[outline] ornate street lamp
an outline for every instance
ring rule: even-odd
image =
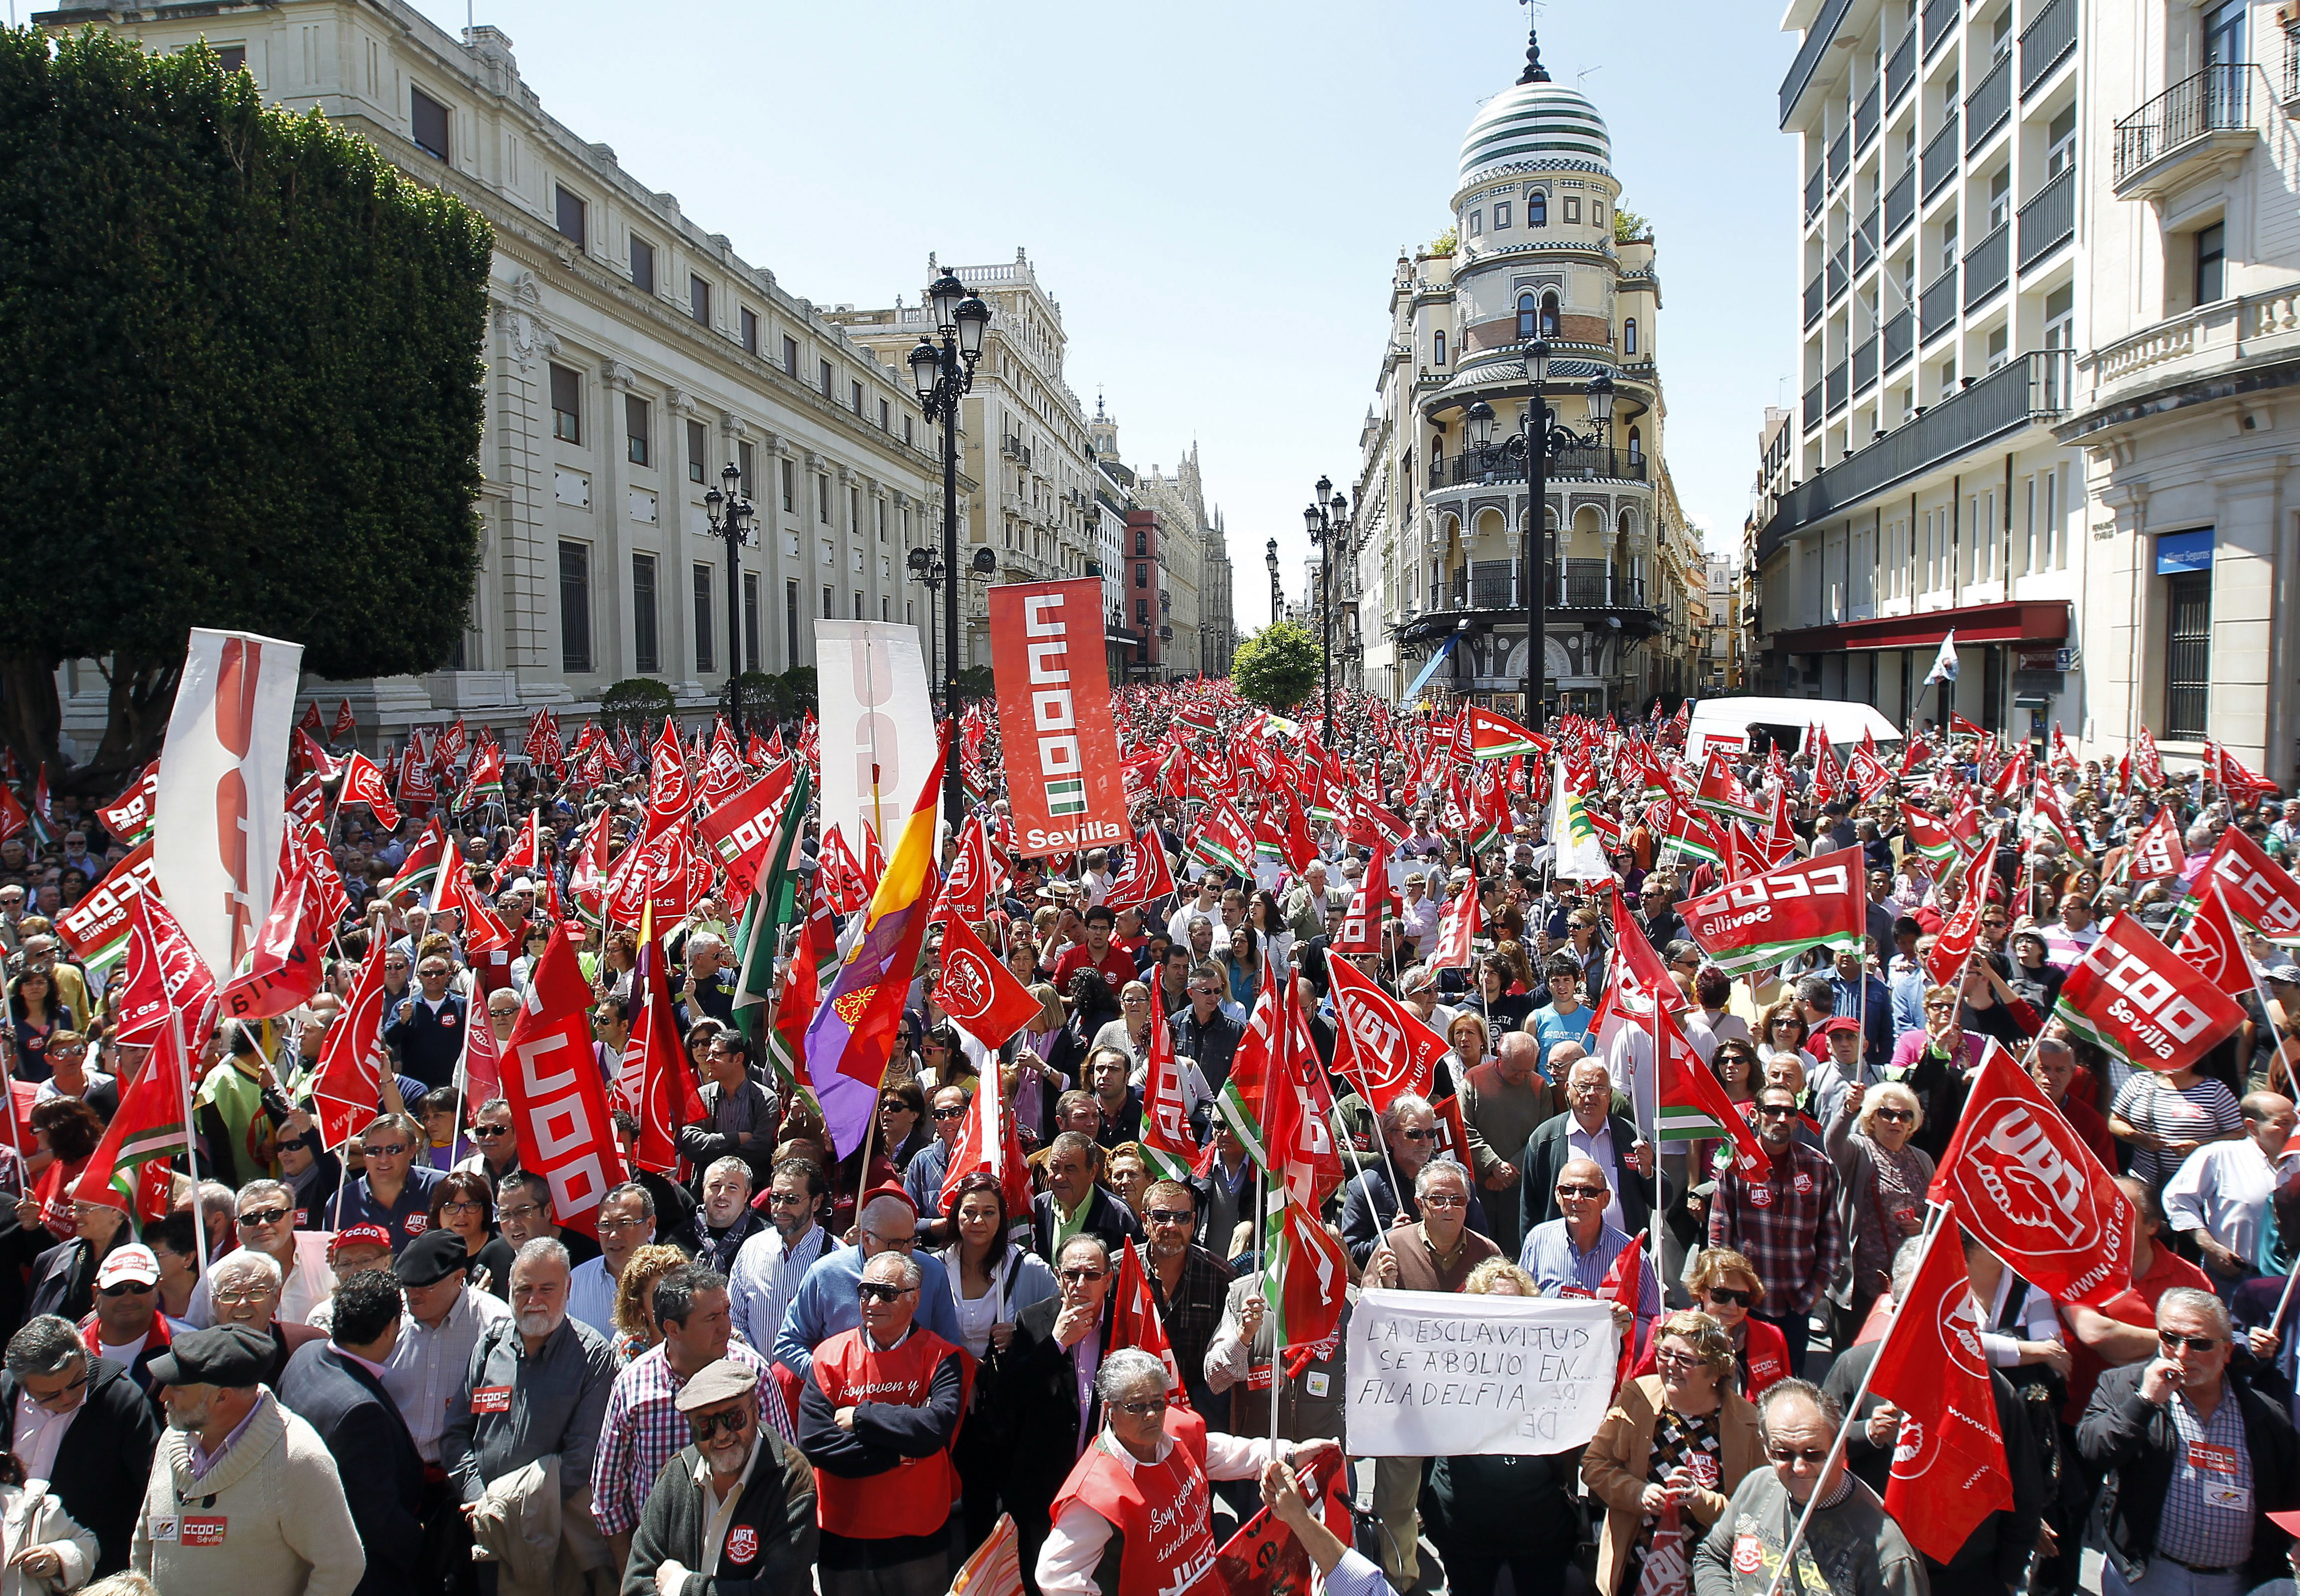
[[[722,469],[723,488],[713,486],[704,495],[711,534],[727,541],[729,569],[728,590],[729,649],[728,694],[732,733],[738,747],[746,737],[738,680],[744,670],[739,549],[752,541],[753,504],[743,492],[742,472],[732,461]]]
[[[953,273],[946,271],[929,287],[929,303],[940,344],[923,335],[907,357],[925,419],[941,425],[944,488],[944,519],[940,565],[946,574],[958,571],[956,495],[958,404],[970,389],[992,311],[980,298],[971,294]],[[943,587],[944,713],[954,716],[958,697],[958,581],[946,579]],[[958,761],[947,761],[945,772],[944,814],[954,835],[962,822],[962,797]],[[925,578],[913,556],[913,572]]]
[[[1318,602],[1324,699],[1323,739],[1329,748],[1333,743],[1332,659],[1330,598],[1333,567],[1338,560],[1350,557],[1347,496],[1333,494],[1330,480],[1322,475],[1314,486],[1315,502],[1304,510],[1305,527],[1312,546],[1321,550]]]

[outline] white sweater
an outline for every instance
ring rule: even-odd
[[[264,1389],[246,1428],[212,1468],[195,1481],[191,1471],[192,1434],[171,1427],[156,1452],[131,1548],[131,1565],[170,1596],[349,1596],[364,1571],[364,1556],[333,1458],[315,1431]]]

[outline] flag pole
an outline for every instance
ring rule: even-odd
[[[177,1053],[179,1096],[183,1112],[187,1157],[192,1187],[192,1210],[195,1226],[198,1280],[206,1282],[209,1269],[208,1251],[198,1171],[197,1146],[190,1076],[190,1059],[181,1009],[171,1004],[170,1016]]]
[[[1883,1351],[1880,1346],[1878,1358],[1872,1358],[1854,1393],[1844,1408],[1844,1418],[1822,1467],[1814,1476],[1814,1487],[1796,1521],[1766,1592],[1766,1596],[1779,1596],[1784,1577],[1792,1567],[1821,1497],[1820,1484],[1828,1477],[1832,1467],[1841,1462],[1861,1406],[1870,1389],[1876,1365]],[[1920,1256],[1919,1269],[1943,1227],[1948,1209],[1947,1204],[1929,1201],[1924,1237],[1925,1246]]]

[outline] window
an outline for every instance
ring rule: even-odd
[[[1991,233],[2006,223],[2010,216],[2011,174],[2009,162],[1990,179],[1988,210],[1988,229]]]
[[[686,423],[688,462],[688,475],[690,481],[699,484],[706,481],[706,462],[707,434],[703,422],[690,419]]]
[[[850,404],[854,413],[859,417],[864,414],[864,400],[862,386],[859,381],[850,381]]]
[[[1641,461],[1643,455],[1641,432],[1639,428],[1631,426],[1628,434],[1628,451],[1629,458],[1632,462]]]
[[[631,463],[642,466],[650,465],[650,420],[648,402],[635,395],[625,395],[628,458]]]
[[[882,431],[891,431],[891,411],[889,400],[881,399],[879,403],[879,424]]]
[[[656,561],[653,553],[635,553],[632,557],[633,637],[636,670],[643,674],[654,674],[660,670],[656,601]]]
[[[2043,347],[2049,350],[2073,347],[2073,285],[2065,285],[2046,295],[2044,306]]]
[[[707,564],[696,563],[692,568],[694,614],[695,667],[698,674],[710,672],[714,669],[712,634],[712,568]]]
[[[1146,588],[1148,583],[1146,564],[1138,563],[1135,567],[1135,586],[1138,588]]]
[[[2009,357],[2009,328],[2001,326],[1988,335],[1985,371],[1993,371],[2004,365]]]
[[[1940,266],[1943,272],[1953,270],[1958,262],[1958,236],[1957,219],[1954,212],[1949,212],[1943,220],[1940,251]]]
[[[821,588],[821,618],[826,619],[834,619],[834,592],[830,586],[826,586]]]
[[[582,543],[563,541],[559,544],[559,570],[562,668],[568,673],[589,673],[593,669],[589,619],[588,546]]]
[[[1135,554],[1139,555],[1147,555],[1147,536],[1145,530],[1138,529],[1136,533],[1135,544]]]
[[[759,312],[746,305],[742,312],[743,341],[743,353],[746,354],[755,354],[759,353]]]
[[[2214,303],[2223,297],[2225,261],[2224,247],[2225,230],[2223,224],[2216,222],[2197,231],[2195,237],[2195,303],[2199,305]]]
[[[1540,336],[1545,338],[1556,338],[1559,335],[1559,302],[1555,293],[1544,294],[1541,306]]]
[[[886,595],[882,594],[880,602],[880,619],[882,623],[891,621],[891,605],[890,599]]]
[[[788,375],[796,378],[799,361],[799,352],[796,339],[786,335],[781,341],[783,368]]]
[[[2048,179],[2058,176],[2074,163],[2076,145],[2076,107],[2071,104],[2053,119],[2047,129],[2047,148],[2046,154],[2046,175]]]
[[[2204,21],[2204,58],[2206,67],[2241,63],[2247,60],[2246,23],[2249,0],[2229,0],[2208,12]]]
[[[786,512],[795,513],[795,462],[787,458],[780,461],[780,480],[782,510]]]
[[[1538,336],[1538,300],[1531,291],[1521,293],[1518,301],[1516,337],[1519,342],[1530,341]]]
[[[904,427],[903,430],[904,445],[909,446],[913,445],[913,425],[914,418],[906,413],[904,418]]]
[[[243,46],[227,46],[215,49],[221,70],[227,74],[246,70],[246,48]]]
[[[563,187],[556,187],[555,191],[556,230],[580,250],[587,245],[588,205],[584,200]]]
[[[818,519],[821,524],[828,525],[831,523],[830,495],[830,478],[826,475],[818,473],[816,477]]]
[[[794,578],[786,583],[786,652],[787,668],[795,669],[799,665],[798,649],[800,605],[799,601],[799,583]],[[755,649],[756,636],[754,628],[753,644]]]
[[[1604,224],[1604,202],[1593,199],[1591,208],[1591,220],[1594,227],[1602,228]]]
[[[1580,220],[1580,202],[1579,197],[1569,195],[1563,199],[1563,221],[1568,224],[1578,224]]]
[[[418,88],[411,88],[411,137],[417,145],[443,162],[451,160],[449,108]]]
[[[858,621],[866,619],[865,611],[865,595],[860,590],[853,594],[854,603],[853,618]]]
[[[630,237],[629,249],[630,275],[634,287],[641,292],[651,295],[656,292],[656,254],[653,245],[635,234]]]
[[[824,360],[819,362],[818,386],[822,395],[826,398],[831,397],[833,393],[833,370],[830,362]]]
[[[581,442],[579,407],[580,383],[579,376],[573,370],[554,363],[549,368],[552,408],[554,412],[554,436],[559,440],[579,445]]]
[[[691,316],[697,323],[708,327],[711,323],[711,286],[699,276],[690,274],[689,296]]]
[[[1436,329],[1434,337],[1434,364],[1443,367],[1446,362],[1446,337],[1443,328]]]
[[[1527,197],[1529,226],[1534,228],[1545,228],[1547,224],[1547,205],[1546,194],[1537,191]]]
[[[2197,739],[2206,733],[2210,688],[2211,570],[2177,574],[2168,581],[2168,644],[2166,659],[2163,736],[2168,739]]]
[[[1482,220],[1482,210],[1473,209],[1469,212],[1467,231],[1471,237],[1481,236],[1483,230]]]
[[[1634,355],[1638,353],[1638,326],[1635,318],[1625,319],[1623,331],[1624,354]]]
[[[1138,624],[1146,625],[1149,619],[1149,607],[1146,598],[1138,598],[1135,603],[1135,617]]]
[[[850,534],[859,534],[862,528],[861,495],[859,487],[850,486],[849,498],[849,518],[847,525]],[[858,551],[856,557],[859,561],[861,556]]]
[[[1496,201],[1493,204],[1493,221],[1496,231],[1509,230],[1512,225],[1510,203],[1506,201]]]

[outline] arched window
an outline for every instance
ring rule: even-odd
[[[1519,295],[1517,316],[1517,340],[1529,341],[1536,337],[1538,320],[1538,303],[1533,292],[1528,291]]]
[[[1554,293],[1544,294],[1541,304],[1540,336],[1545,338],[1556,338],[1559,335],[1559,308],[1557,295]]]
[[[1135,543],[1135,553],[1138,555],[1146,555],[1147,550],[1146,530],[1138,529]]]
[[[1445,331],[1440,328],[1436,330],[1434,337],[1434,364],[1441,366],[1446,364],[1446,344]]]
[[[1527,198],[1529,226],[1538,228],[1546,226],[1547,219],[1546,194],[1537,191]]]
[[[1628,355],[1635,355],[1638,352],[1638,331],[1636,320],[1632,317],[1625,320],[1623,327],[1624,353]]]
[[[1635,461],[1642,459],[1642,442],[1640,429],[1633,426],[1628,432],[1628,451],[1631,460]]]

